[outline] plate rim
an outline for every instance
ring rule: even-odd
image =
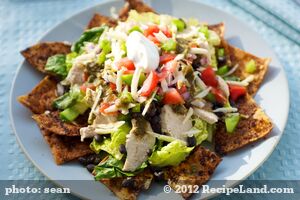
[[[192,0],[187,0],[189,1],[214,10],[235,19],[235,20],[244,25],[252,31],[256,33],[258,37],[260,37],[268,47],[274,55],[279,62],[282,70],[283,75],[285,84],[287,91],[287,95],[285,96],[287,111],[284,117],[283,126],[282,130],[273,144],[271,149],[261,162],[258,164],[251,170],[244,174],[242,179],[239,180],[229,181],[229,184],[226,183],[226,187],[233,187],[237,185],[246,179],[251,175],[268,160],[271,155],[274,151],[282,137],[285,131],[290,111],[290,94],[289,85],[286,73],[284,68],[280,60],[274,51],[271,47],[261,35],[255,31],[247,24],[235,16],[218,8],[212,6],[204,3],[200,1]],[[17,141],[23,152],[27,158],[39,171],[43,175],[54,184],[60,187],[64,187],[64,183],[60,183],[60,180],[54,180],[50,178],[47,174],[31,157],[24,146],[18,135],[15,127],[15,123],[12,110],[13,104],[13,95],[17,78],[20,71],[22,67],[26,61],[24,58],[20,63],[17,68],[12,82],[10,87],[9,100],[9,114],[10,126],[13,131]],[[114,2],[118,2],[118,0],[102,0],[102,1],[91,6],[84,8],[60,21],[52,26],[42,34],[39,38],[36,43],[42,42],[44,37],[54,29],[67,21],[92,9],[95,7],[99,7],[105,4]],[[88,198],[83,196],[79,193],[71,190],[71,194],[81,198],[85,199]],[[214,193],[210,195],[207,197],[210,199],[220,195],[221,194]],[[255,99],[255,95],[253,98]]]

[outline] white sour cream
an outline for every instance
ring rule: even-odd
[[[134,62],[136,68],[143,68],[145,72],[149,72],[154,70],[158,67],[159,63],[159,54],[158,49],[154,43],[153,43],[142,34],[141,33],[137,31],[132,31],[127,38],[126,44],[127,48],[127,57]]]

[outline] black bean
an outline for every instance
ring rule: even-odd
[[[126,148],[124,144],[121,144],[119,147],[119,152],[122,154],[126,154],[127,152]]]
[[[188,147],[192,147],[196,145],[196,138],[193,136],[189,137],[187,137],[187,145]]]
[[[103,140],[103,136],[102,136],[98,134],[97,133],[94,137],[95,140],[99,143],[101,143]]]
[[[122,187],[131,188],[133,188],[131,189],[135,188],[135,180],[132,178],[127,178],[123,180],[122,183]]]
[[[87,164],[91,164],[94,163],[95,157],[97,155],[93,154],[91,156],[90,154],[87,158]]]
[[[147,152],[147,156],[148,154],[149,158],[152,154],[152,150],[150,148]]]
[[[100,156],[96,156],[94,160],[94,164],[97,165],[101,162],[102,158]]]
[[[226,57],[224,56],[218,56],[218,58],[217,59],[219,64],[225,64],[226,62]]]
[[[79,157],[78,160],[81,165],[85,166],[89,163],[87,163],[87,159],[84,157]]]
[[[95,167],[95,165],[93,164],[88,164],[86,167],[89,172],[92,173]]]
[[[156,172],[160,172],[163,170],[159,167],[158,167],[150,165],[150,169],[153,173]]]
[[[154,172],[154,179],[157,181],[163,181],[164,179],[164,175],[163,171],[159,171],[161,172]]]

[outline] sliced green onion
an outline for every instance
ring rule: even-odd
[[[102,40],[100,43],[100,47],[105,54],[107,54],[111,52],[111,42],[108,40]]]
[[[105,62],[106,58],[106,54],[103,50],[99,55],[97,62],[97,64],[101,65]]]
[[[174,39],[169,39],[169,40],[162,44],[161,48],[165,51],[172,51],[176,50],[177,43],[176,42]]]
[[[254,60],[252,58],[251,60],[247,62],[245,68],[246,66],[246,72],[249,73],[254,73],[256,70],[256,64]]]
[[[225,65],[221,67],[217,70],[217,74],[219,75],[223,75],[229,72],[229,69],[227,65]]]
[[[129,31],[129,33],[134,32],[132,31],[137,31],[141,33],[143,33],[141,29],[137,26],[132,27]]]
[[[141,112],[141,106],[142,105],[138,104],[136,106],[132,108],[132,112],[137,113]]]
[[[125,84],[130,85],[131,85],[131,83],[133,78],[133,74],[125,74],[123,75],[122,76],[122,80]],[[145,74],[142,73],[139,79],[139,83],[137,84],[142,85],[146,78]]]
[[[221,57],[225,56],[225,52],[224,48],[219,48],[217,52],[218,56]]]
[[[179,32],[183,31],[186,27],[186,26],[185,22],[181,19],[174,19],[172,22],[172,24],[176,26],[178,31]]]
[[[206,95],[205,99],[209,101],[210,102],[215,102],[216,100],[214,94],[213,94],[210,92]]]
[[[209,34],[208,27],[206,26],[202,26],[199,30],[199,32],[203,33],[207,39],[209,38]]]
[[[239,122],[240,118],[240,116],[238,115],[232,115],[225,118],[226,131],[229,133],[233,133],[237,126]]]

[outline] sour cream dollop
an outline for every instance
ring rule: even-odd
[[[159,63],[159,54],[158,49],[154,43],[153,43],[142,34],[141,33],[137,31],[132,31],[127,38],[126,42],[127,50],[127,57],[134,62],[136,68],[143,68],[145,72],[149,72],[154,70],[158,67]]]

